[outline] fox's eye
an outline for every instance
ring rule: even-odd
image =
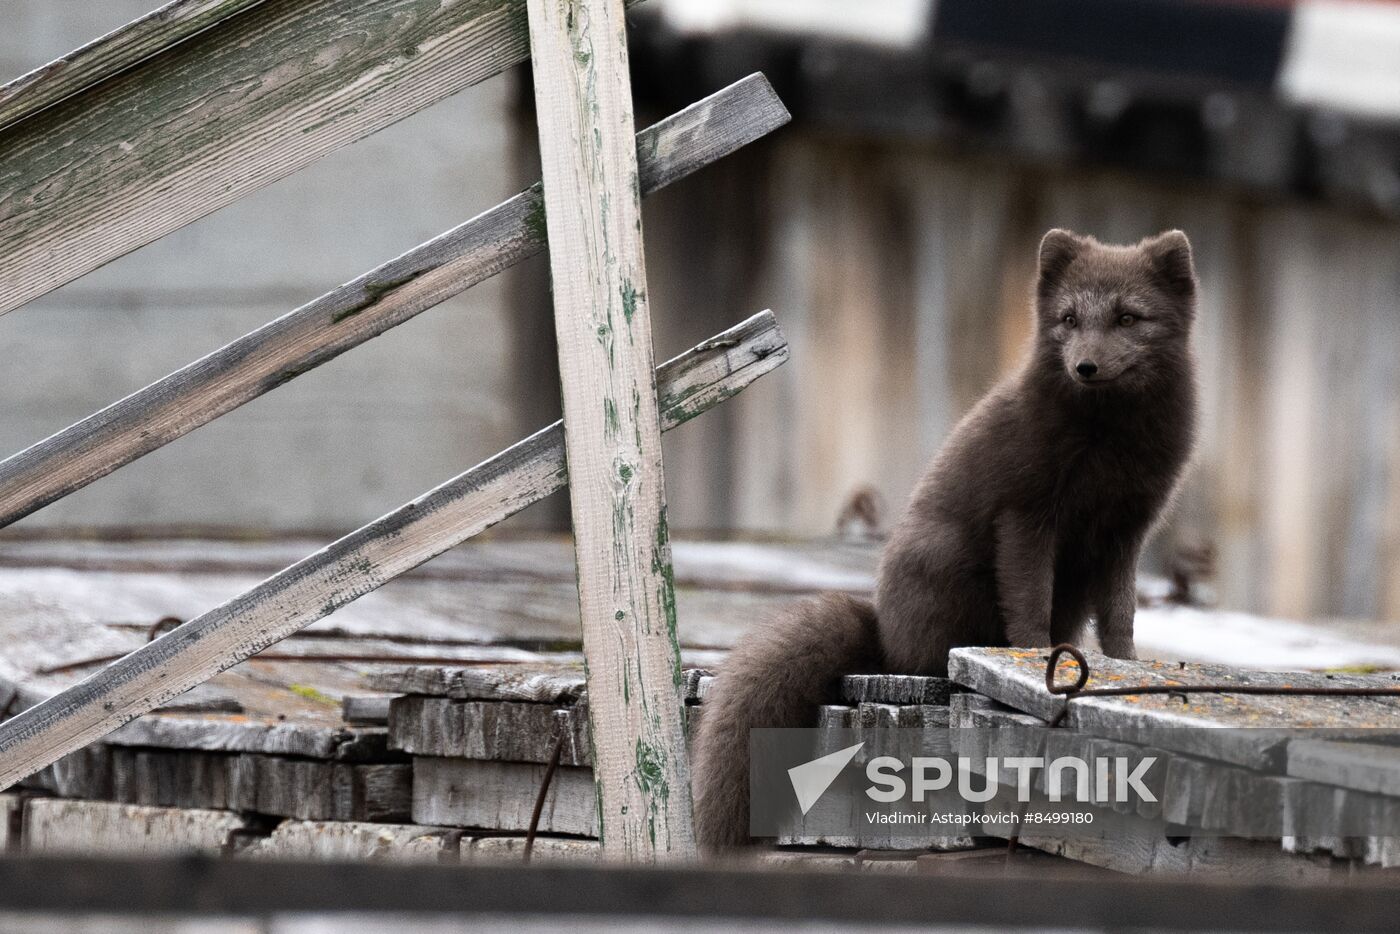
[[[1069,314],[1065,314],[1062,318],[1062,323],[1066,326],[1072,328],[1077,324],[1077,317],[1071,313]]]
[[[1119,316],[1118,323],[1122,326],[1130,326],[1137,321],[1137,317],[1132,314],[1126,313]]]

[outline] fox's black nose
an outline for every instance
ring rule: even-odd
[[[1094,376],[1098,371],[1097,365],[1091,361],[1083,361],[1076,365],[1076,370],[1081,376],[1088,377]]]

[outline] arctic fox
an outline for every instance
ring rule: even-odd
[[[809,726],[841,674],[872,671],[944,675],[950,648],[968,645],[1048,646],[1077,639],[1092,614],[1103,650],[1113,657],[1134,658],[1135,567],[1141,547],[1175,488],[1193,446],[1196,394],[1191,335],[1197,288],[1189,241],[1174,230],[1131,246],[1112,246],[1056,228],[1042,238],[1034,303],[1036,329],[1033,349],[1020,371],[992,389],[952,432],[923,478],[884,549],[873,602],[831,594],[801,604],[744,637],[728,657],[706,702],[695,751],[696,834],[711,851],[748,841],[748,734],[753,728]]]

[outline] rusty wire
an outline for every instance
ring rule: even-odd
[[[1045,671],[1045,683],[1048,694],[1065,697],[1064,707],[1047,723],[1050,728],[1057,728],[1065,724],[1072,700],[1083,697],[1131,696],[1150,695],[1229,694],[1272,696],[1400,697],[1400,684],[1390,687],[1361,687],[1355,686],[1303,687],[1291,685],[1256,685],[1223,683],[1186,685],[1150,684],[1104,687],[1086,687],[1092,673],[1087,658],[1079,648],[1069,643],[1062,643],[1052,648],[1048,656]],[[1077,678],[1071,683],[1058,683],[1056,677],[1060,659],[1068,654],[1078,666]],[[1008,839],[1007,860],[1017,848],[1019,835],[1013,832]]]
[[[1210,693],[1273,696],[1386,696],[1400,698],[1400,684],[1390,687],[1333,686],[1329,687],[1304,687],[1289,685],[1258,685],[1223,683],[1183,685],[1155,684],[1086,688],[1091,672],[1087,658],[1076,646],[1066,643],[1055,646],[1048,656],[1045,674],[1046,689],[1050,694],[1065,697],[1065,707],[1048,723],[1052,727],[1060,726],[1069,712],[1070,702],[1081,697],[1156,695],[1181,695]],[[1065,655],[1071,656],[1078,666],[1078,674],[1074,683],[1058,683],[1055,678],[1060,660]]]
[[[555,773],[560,763],[566,736],[561,724],[556,722],[557,737],[552,750],[551,756],[542,779],[534,806],[525,841],[523,853],[523,861],[527,866],[531,860],[533,848],[546,799]]]

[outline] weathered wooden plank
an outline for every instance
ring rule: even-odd
[[[237,852],[240,858],[295,860],[362,860],[396,862],[457,863],[460,849],[467,848],[472,841],[457,830],[408,824],[287,820],[279,824],[269,836],[257,840]]]
[[[373,688],[386,692],[468,700],[518,701],[549,704],[572,704],[585,694],[586,687],[581,658],[577,665],[559,664],[517,664],[497,666],[418,666],[374,672],[367,678]],[[709,670],[693,668],[683,670],[683,698],[689,702],[700,702],[712,678]]]
[[[545,704],[571,704],[583,695],[586,686],[581,665],[577,668],[555,665],[512,665],[463,667],[419,666],[373,673],[368,680],[373,688],[387,692],[469,700],[494,700],[531,702]]]
[[[503,761],[549,763],[559,734],[565,737],[560,760],[561,765],[592,766],[587,716],[579,709],[560,709],[548,704],[490,701],[456,701],[445,698],[411,696],[392,701],[389,730],[391,747],[414,755]]]
[[[65,55],[27,73],[0,87],[0,128],[28,117],[68,97],[127,70],[214,25],[264,0],[174,0],[165,5]]]
[[[818,708],[818,716],[817,727],[821,729],[846,729],[854,726],[855,711],[853,707],[841,705],[823,705]]]
[[[539,185],[252,332],[0,463],[0,524],[9,524],[392,328],[544,248],[543,197]],[[786,111],[763,76],[753,74],[636,135],[642,190],[648,194],[759,138],[789,120]],[[4,273],[0,263],[0,293]]]
[[[889,874],[914,874],[918,867],[916,859],[920,851],[916,849],[901,848],[891,847],[861,847],[855,855],[855,868],[860,872]]]
[[[940,728],[949,726],[949,708],[936,705],[900,705],[865,702],[856,706],[826,705],[819,707],[817,727],[831,732],[819,738],[813,757],[837,751],[858,742],[866,743],[855,759],[860,765],[879,755],[902,753],[908,748],[892,730]],[[913,846],[939,850],[961,849],[972,844],[967,835],[935,835],[919,839],[912,838],[906,832],[893,834],[868,825],[863,818],[861,800],[851,799],[824,799],[807,819],[821,826],[832,826],[837,822],[832,808],[845,808],[838,824],[853,828],[866,828],[855,834],[838,834],[812,831],[802,819],[789,833],[780,835],[777,841],[780,845],[827,846],[881,850]]]
[[[463,663],[545,661],[543,654],[512,647],[521,643],[564,647],[578,644],[577,597],[571,542],[559,538],[560,549],[537,548],[542,543],[506,536],[453,549],[280,644],[259,656],[318,656],[347,652],[346,636],[356,636],[354,656],[362,645],[371,654],[402,657],[400,664],[446,664],[449,656]],[[69,542],[53,567],[4,567],[12,540],[0,543],[0,643],[14,635],[25,638],[24,623],[45,606],[63,610],[79,625],[97,624],[117,613],[133,622],[105,627],[132,634],[119,648],[98,653],[115,657],[143,643],[147,627],[136,621],[157,619],[170,612],[187,620],[227,600],[320,546],[313,540],[281,541],[275,547],[222,545],[225,553],[248,552],[247,570],[234,573],[202,568],[190,558],[205,546],[201,540],[185,540],[183,557],[168,571],[158,566],[155,549],[136,548],[154,559],[146,566],[107,570],[95,560],[80,575],[62,569],[89,544]],[[678,611],[686,623],[681,629],[683,665],[715,664],[720,650],[742,635],[751,620],[775,612],[794,598],[786,593],[753,593],[744,581],[723,580],[713,590],[677,586]],[[557,582],[536,582],[529,571],[492,576],[493,567],[509,566],[509,561],[474,560],[472,554],[489,543],[492,554],[508,554],[517,543],[528,553],[558,557]],[[801,545],[771,543],[761,549],[746,547],[741,552],[767,557],[768,564],[780,567],[809,551]],[[380,666],[342,665],[344,685],[330,695],[367,692],[365,681],[347,676]],[[73,669],[42,696],[71,685],[106,662]],[[248,712],[286,712],[264,708],[244,687],[230,688]],[[309,667],[278,663],[295,682]],[[94,557],[119,554],[117,547],[92,544]],[[579,653],[546,653],[564,662],[583,659]],[[327,708],[326,724],[341,724],[338,710]],[[45,636],[50,648],[64,645],[66,640]],[[446,574],[433,570],[447,558]],[[724,552],[717,542],[706,551]],[[258,672],[270,663],[256,661]],[[301,709],[294,719],[305,723]],[[180,555],[173,547],[164,554]]]
[[[952,694],[949,701],[950,726],[956,728],[968,728],[976,726],[976,714],[997,711],[1010,711],[1009,707],[982,695],[968,692]]]
[[[1060,838],[1026,833],[1019,838],[1021,845],[1091,865],[1127,874],[1197,875],[1213,879],[1286,882],[1338,880],[1350,875],[1350,866],[1327,857],[1306,857],[1283,852],[1275,841],[1249,840],[1215,836],[1182,838],[1163,823],[1141,820],[1130,834],[1100,838],[1092,837]],[[1006,837],[1005,827],[989,825],[988,834]]]
[[[1390,744],[1300,738],[1291,740],[1287,744],[1286,774],[1353,789],[1387,795],[1400,795],[1400,747]]]
[[[348,725],[363,725],[387,726],[392,698],[388,696],[370,695],[346,695],[342,700],[342,716]]]
[[[23,796],[15,794],[0,794],[0,855],[15,852],[20,849],[22,834]]]
[[[520,831],[527,831],[546,765],[496,762],[434,757],[414,757],[412,820],[416,823]],[[539,823],[540,832],[596,837],[598,832],[597,801],[591,769],[560,767],[554,774]]]
[[[1130,740],[1141,739],[1141,729],[1153,730],[1152,741],[1178,751],[1223,760],[1259,770],[1282,771],[1287,736],[1281,731],[1293,728],[1337,728],[1400,731],[1400,701],[1380,698],[1255,696],[1223,693],[1214,694],[1084,697],[1071,702],[1065,725],[1093,735]],[[1315,687],[1362,686],[1394,686],[1391,676],[1347,676],[1300,672],[1256,672],[1224,666],[1146,661],[1128,662],[1086,652],[1093,673],[1087,686],[1225,684]],[[950,658],[950,677],[957,682],[1042,719],[1052,718],[1064,707],[1064,698],[1048,694],[1044,684],[1045,649],[962,648],[954,650]],[[1073,662],[1067,662],[1064,677],[1068,680]]]
[[[5,787],[259,651],[562,487],[567,480],[561,425],[556,424],[274,576],[247,593],[179,627],[52,698],[0,725],[0,787]],[[659,405],[665,428],[674,427],[733,394],[786,359],[786,346],[771,315],[764,312],[662,366]]]
[[[829,872],[836,870],[853,870],[857,867],[854,853],[821,852],[805,852],[801,850],[762,850],[753,854],[754,862],[763,867],[783,871],[808,873],[814,870]]]
[[[119,632],[84,619],[62,605],[42,604],[24,595],[0,594],[0,612],[4,649],[0,656],[0,712],[7,715],[37,704],[64,686],[66,679],[45,672],[90,658],[124,654],[139,646],[142,641],[138,635]]]
[[[875,675],[848,675],[842,679],[842,699],[851,703],[867,702],[912,705],[947,705],[954,686],[949,679],[935,677],[879,674]]]
[[[525,60],[528,52],[523,0],[375,0],[268,0],[0,133],[0,312],[8,311],[442,99]]]
[[[265,723],[245,717],[144,716],[132,721],[109,735],[106,741],[112,745],[212,751],[265,753],[302,756],[318,759],[351,761],[382,758],[387,747],[387,735],[384,729],[357,729],[331,728],[295,721]]]
[[[600,836],[606,854],[634,860],[694,856],[689,765],[684,733],[681,666],[665,496],[647,283],[642,242],[640,197],[623,0],[528,0],[529,24],[570,482],[570,496],[599,804]]]
[[[1095,878],[1022,878],[997,880],[883,877],[827,872],[766,873],[744,866],[654,872],[576,865],[527,874],[512,866],[443,867],[422,865],[312,864],[294,869],[257,861],[13,859],[0,862],[0,902],[9,916],[85,913],[87,929],[111,930],[109,919],[250,917],[265,928],[264,918],[309,917],[317,930],[459,929],[481,919],[529,932],[566,925],[585,931],[604,922],[575,920],[627,916],[641,919],[633,925],[665,930],[734,927],[736,917],[755,930],[872,928],[886,931],[928,926],[930,917],[949,929],[1005,930],[1100,930],[1313,932],[1339,930],[1361,934],[1391,934],[1400,911],[1400,894],[1390,878],[1353,879],[1344,885],[1255,885],[1230,881],[1226,866],[1216,866],[1221,878],[1126,880],[1104,873]]]
[[[134,749],[113,749],[112,798],[122,803],[152,806],[234,810],[307,820],[369,821],[388,822],[405,819],[409,813],[412,778],[409,764],[354,764],[273,756]]]
[[[1122,814],[1201,832],[1208,837],[1222,836],[1282,839],[1285,852],[1328,854],[1347,859],[1365,859],[1377,865],[1390,865],[1400,852],[1384,843],[1386,831],[1400,826],[1400,802],[1275,774],[1268,774],[1136,743],[1112,741],[1066,729],[1045,729],[1042,721],[1025,714],[986,707],[964,709],[962,728],[953,733],[954,752],[978,764],[990,756],[1025,755],[1036,747],[1047,761],[1066,756],[1087,760],[1124,758],[1130,771],[1147,756],[1157,760],[1144,779],[1158,801],[1117,801],[1111,793],[1109,800],[1091,802]],[[1044,771],[1036,774],[1032,787],[1039,793],[1047,792]],[[1114,853],[1134,852],[1133,844]]]
[[[25,804],[23,835],[26,851],[40,853],[70,853],[116,855],[155,855],[194,853],[215,856],[220,854],[234,832],[244,829],[245,821],[238,814],[222,811],[148,807],[102,802],[55,799],[29,799]]]
[[[240,785],[245,773],[239,769],[240,757],[229,754],[129,749],[117,747],[111,751],[111,794],[100,796],[120,803],[146,806],[225,810],[238,810],[254,801],[254,788],[249,780],[246,796],[240,796]],[[251,780],[252,774],[250,769],[245,775]]]
[[[592,840],[539,836],[534,841],[531,857],[532,862],[592,862],[601,859],[601,848],[597,840]],[[467,857],[475,861],[494,861],[517,862],[523,859],[525,846],[525,837],[485,836],[474,840]]]
[[[113,797],[114,779],[114,765],[112,751],[106,744],[93,744],[62,757],[41,771],[31,776],[22,783],[24,787],[39,789],[62,797],[105,799]]]
[[[306,820],[394,822],[408,820],[411,806],[413,777],[410,765],[354,765],[250,755],[240,758],[240,767],[252,769],[251,783],[246,778],[239,787],[241,793],[252,784],[252,801],[240,796],[240,809]]]

